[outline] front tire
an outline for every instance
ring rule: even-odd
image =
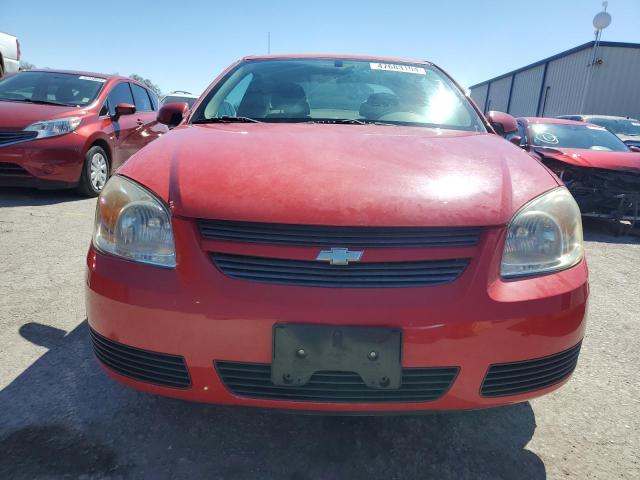
[[[107,154],[102,147],[95,145],[88,150],[85,156],[85,160],[78,187],[79,193],[85,196],[94,197],[100,193],[109,177],[110,169],[110,162]]]

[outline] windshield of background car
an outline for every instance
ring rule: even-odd
[[[240,64],[209,92],[190,121],[196,123],[222,117],[246,117],[265,122],[302,122],[337,123],[344,121],[379,123],[486,132],[483,122],[468,100],[450,80],[437,69],[424,64],[418,64],[339,59],[276,59],[247,61]]]
[[[106,81],[104,78],[73,74],[49,72],[32,72],[26,71],[0,80],[0,101],[44,102],[69,106],[82,106],[91,103],[97,96]]]
[[[588,122],[601,126],[606,128],[615,134],[633,136],[640,136],[640,122],[636,120],[620,119],[586,118]]]
[[[179,102],[184,102],[188,104],[190,109],[198,98],[188,97],[186,97],[170,95],[163,98],[162,103],[163,105],[168,103]]]
[[[628,147],[617,137],[603,127],[580,125],[535,123],[530,125],[531,135],[531,144],[535,146],[546,147],[558,147],[610,151],[629,151]]]

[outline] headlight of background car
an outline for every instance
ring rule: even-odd
[[[24,131],[33,131],[37,132],[36,139],[51,137],[62,135],[72,132],[78,127],[81,121],[81,117],[67,117],[58,119],[35,122],[25,128]]]
[[[100,251],[138,262],[171,268],[176,266],[175,247],[170,212],[163,202],[132,181],[116,175],[109,180],[100,195],[97,203],[93,241],[93,245]]]
[[[506,278],[547,273],[562,270],[576,265],[583,257],[583,236],[580,210],[569,191],[564,186],[545,193],[527,204],[516,213],[509,225],[501,265],[501,275]]]

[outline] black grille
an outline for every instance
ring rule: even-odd
[[[571,374],[577,365],[581,343],[570,349],[554,355],[538,359],[509,363],[491,365],[486,375],[481,388],[481,395],[488,397],[502,396],[519,394],[544,388],[560,382]]]
[[[480,228],[470,227],[443,228],[437,227],[352,227],[299,225],[211,220],[200,220],[198,224],[202,237],[206,239],[253,243],[311,246],[358,247],[423,247],[476,245],[479,240]]]
[[[277,400],[342,403],[397,402],[424,402],[436,400],[444,395],[452,385],[459,371],[459,367],[406,368],[402,369],[402,384],[399,389],[385,390],[369,388],[357,373],[329,371],[316,372],[304,386],[288,387],[277,386],[271,383],[271,368],[269,364],[228,362],[216,361],[215,366],[225,386],[235,395],[253,398]]]
[[[175,388],[188,388],[191,384],[189,374],[183,357],[179,356],[149,351],[132,347],[107,339],[90,328],[91,338],[95,355],[103,363],[111,369],[120,374],[140,381]]]
[[[23,176],[30,176],[30,174],[23,168],[19,165],[12,163],[4,162],[0,162],[0,175]]]
[[[31,131],[0,131],[0,146],[30,140],[37,136],[37,132]]]
[[[333,265],[312,261],[282,259],[213,253],[212,258],[218,268],[226,275],[233,278],[263,283],[317,287],[337,287],[356,288],[379,287],[379,288],[432,286],[452,282],[462,273],[468,264],[468,259],[367,263],[354,263],[347,265]]]

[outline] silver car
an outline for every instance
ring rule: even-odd
[[[625,143],[630,146],[636,146],[640,147],[640,120],[628,117],[600,115],[563,115],[555,117],[570,120],[583,121],[604,127],[616,135]]]

